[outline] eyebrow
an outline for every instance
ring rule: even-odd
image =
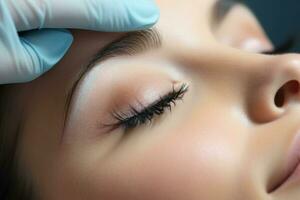
[[[63,132],[64,132],[68,118],[70,106],[72,99],[74,93],[79,83],[83,78],[87,72],[102,62],[108,59],[124,55],[131,56],[139,54],[148,51],[152,49],[159,49],[162,45],[162,38],[158,30],[154,28],[145,30],[132,32],[128,33],[124,36],[110,43],[103,48],[98,51],[92,58],[88,64],[79,74],[71,88],[68,92],[65,107],[63,128]],[[241,3],[242,5],[243,0],[217,0],[214,6],[213,11],[213,18],[216,22],[220,22],[226,15],[235,4]]]
[[[97,52],[89,63],[87,67],[88,70],[103,61],[110,58],[119,56],[126,55],[132,56],[139,53],[142,53],[148,50],[160,48],[162,45],[162,38],[158,30],[154,28],[151,29],[143,30],[142,31],[130,32],[123,37],[112,42],[107,45],[102,49],[98,52]],[[214,6],[214,10],[213,12],[214,18],[220,21],[224,18],[233,7],[238,4],[244,4],[244,0],[217,0]]]
[[[72,99],[74,93],[79,83],[87,73],[89,71],[96,66],[102,62],[108,59],[124,55],[131,56],[143,53],[150,50],[160,48],[162,45],[162,38],[159,32],[155,28],[140,31],[130,32],[124,36],[110,43],[103,48],[98,51],[91,59],[88,64],[79,74],[72,85],[71,89],[68,92],[65,107],[65,112],[63,133],[64,132],[68,118],[70,106]]]
[[[229,12],[234,6],[238,4],[245,5],[244,2],[244,0],[217,0],[213,7],[213,14],[212,12],[213,18],[213,22],[217,24],[219,24],[222,20]]]
[[[134,55],[145,52],[152,49],[157,49],[161,47],[162,45],[162,40],[161,36],[158,31],[154,28],[153,29],[149,29],[141,31],[131,32],[127,34],[123,37],[117,40],[112,42],[106,46],[98,52],[95,55],[90,62],[88,66],[88,68],[90,68],[99,63],[107,59],[114,57],[125,55],[133,56]]]

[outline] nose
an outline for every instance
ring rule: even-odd
[[[268,66],[262,67],[257,75],[251,82],[248,89],[247,107],[251,119],[257,123],[265,123],[273,121],[285,115],[288,111],[296,106],[300,106],[300,55],[294,54],[288,54],[286,55],[272,56],[267,63],[263,64]]]

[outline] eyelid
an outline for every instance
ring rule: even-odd
[[[171,112],[172,106],[176,105],[176,101],[182,100],[184,96],[187,92],[190,86],[186,83],[181,83],[179,88],[175,89],[176,85],[173,85],[172,91],[171,91],[155,100],[151,103],[145,107],[141,102],[140,105],[141,109],[137,109],[135,106],[129,105],[130,110],[128,112],[116,111],[112,111],[112,115],[116,122],[109,124],[102,124],[102,127],[109,128],[108,132],[112,131],[120,127],[124,126],[126,130],[137,127],[144,124],[148,121],[150,122],[157,116],[164,115],[165,109],[169,109]]]
[[[154,28],[141,31],[137,31],[129,33],[123,37],[109,44],[98,52],[96,54],[82,71],[78,75],[78,76],[68,91],[67,97],[65,105],[64,120],[63,129],[65,129],[67,123],[70,110],[71,102],[74,94],[79,83],[85,76],[88,72],[98,64],[106,59],[122,55],[130,55],[132,56],[138,53],[144,52],[148,50],[160,48],[162,45],[162,38],[158,30]]]

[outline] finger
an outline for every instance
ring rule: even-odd
[[[12,18],[10,15],[5,1],[0,1],[0,17],[1,21],[0,26],[0,48],[1,52],[0,57],[0,84],[11,83],[24,82],[32,80],[48,70],[56,63],[60,60],[72,43],[72,35],[68,32],[56,29],[47,30],[32,31],[24,33],[19,37]]]
[[[60,61],[70,47],[73,41],[73,37],[71,33],[67,30],[63,29],[43,29],[41,30],[28,31],[21,34],[21,42],[24,50],[31,59],[34,64],[30,67],[27,66],[28,73],[27,78],[28,80],[32,80],[36,78],[50,69],[56,64]]]
[[[124,31],[139,30],[153,26],[157,21],[159,17],[159,11],[153,0],[53,0],[49,1],[45,0],[5,0],[8,4],[18,31],[27,30],[38,28],[69,28],[86,29],[100,31]]]
[[[0,57],[0,84],[7,83],[9,83],[11,75],[14,74],[14,71],[17,71],[17,67],[14,66],[18,65],[18,60],[16,60],[18,52],[15,48],[16,44],[19,40],[19,38],[16,30],[14,26],[14,23],[10,16],[5,2],[4,1],[0,1],[0,17],[1,21],[0,26],[0,48],[1,52]]]
[[[27,82],[33,80],[49,70],[63,57],[71,45],[73,40],[72,34],[65,30],[57,29],[43,29],[41,30],[29,31],[25,33],[24,32],[20,38],[15,38],[13,43],[4,46],[0,39],[0,47],[2,46],[4,49],[2,56],[0,56],[1,60],[0,73],[0,84],[10,83],[14,83]],[[13,40],[11,37],[9,40]]]

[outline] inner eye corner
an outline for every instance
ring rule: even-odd
[[[289,99],[290,98],[299,94],[300,89],[300,85],[299,81],[295,80],[291,80],[287,82],[276,92],[274,99],[274,102],[276,106],[276,107],[280,108],[284,107],[287,103]]]

